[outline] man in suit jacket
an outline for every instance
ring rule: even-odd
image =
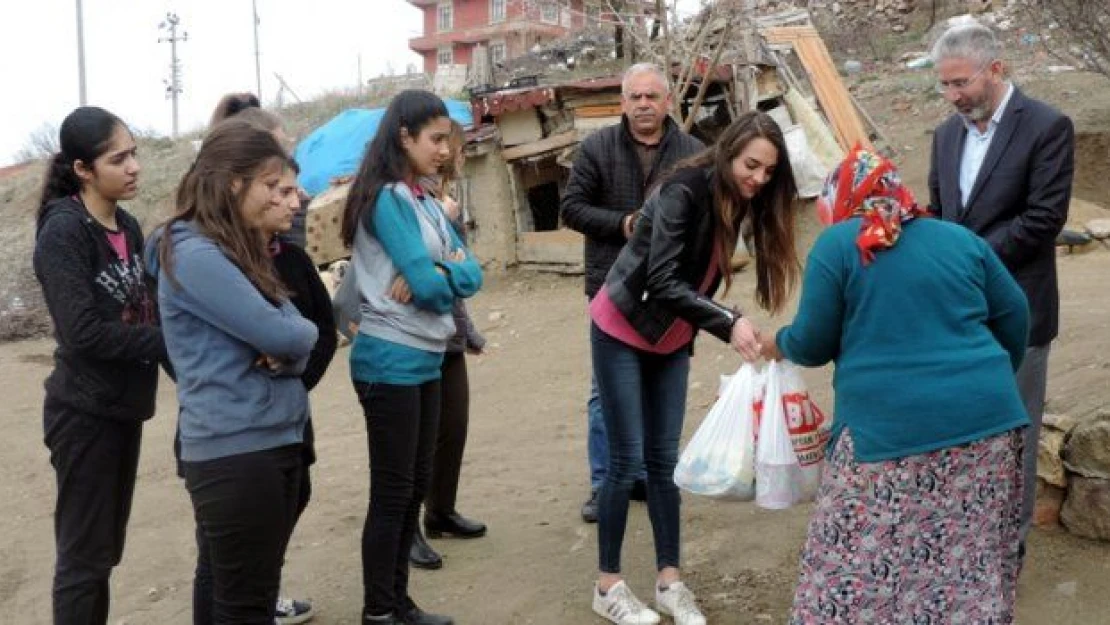
[[[932,54],[939,78],[937,89],[957,110],[934,134],[929,183],[931,209],[945,220],[963,224],[987,240],[1026,293],[1031,311],[1031,327],[1026,356],[1016,376],[1032,425],[1026,431],[1024,459],[1024,495],[1022,515],[1022,552],[1031,521],[1035,494],[1037,445],[1045,400],[1049,348],[1058,331],[1059,299],[1054,241],[1067,219],[1074,169],[1074,128],[1070,119],[1044,103],[1026,96],[1005,78],[1000,44],[990,29],[977,24],[950,28],[935,44]]]

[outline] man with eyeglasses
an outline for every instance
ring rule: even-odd
[[[643,62],[627,69],[622,80],[621,123],[595,131],[582,142],[561,202],[561,213],[566,226],[585,234],[585,292],[591,300],[604,282],[610,268],[632,232],[638,212],[652,184],[678,161],[701,151],[705,147],[698,140],[684,133],[670,116],[671,98],[668,78],[660,67]],[[597,522],[597,493],[607,473],[609,455],[603,415],[595,381],[591,380],[587,411],[589,425],[587,446],[590,469],[591,493],[581,510],[582,519],[587,523]],[[647,497],[642,476],[633,489],[632,498],[642,500]]]
[[[937,128],[934,136],[929,177],[930,209],[945,220],[963,224],[986,240],[1024,290],[1031,310],[1031,326],[1025,358],[1015,377],[1032,423],[1025,433],[1024,486],[1020,537],[1023,555],[1035,500],[1037,447],[1045,400],[1049,351],[1058,331],[1059,298],[1054,243],[1067,218],[1074,170],[1074,129],[1071,119],[1044,103],[1026,96],[1005,78],[1001,46],[991,29],[976,24],[951,27],[936,43],[931,53],[938,75],[937,90],[958,112]]]

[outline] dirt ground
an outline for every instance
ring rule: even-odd
[[[494,280],[473,305],[474,316],[491,341],[490,354],[471,360],[473,414],[459,509],[489,523],[489,536],[473,541],[434,541],[447,563],[441,571],[413,573],[414,596],[428,608],[454,614],[462,624],[557,624],[597,622],[589,608],[588,595],[596,560],[595,527],[580,522],[577,511],[586,490],[584,398],[588,381],[586,321],[579,279],[517,273]],[[359,536],[365,508],[368,478],[364,422],[350,386],[344,349],[314,395],[320,461],[313,471],[314,497],[291,543],[285,573],[286,592],[316,600],[319,623],[355,623],[361,603]],[[0,482],[0,499],[6,503],[0,524],[0,623],[48,624],[52,548],[53,475],[41,439],[41,380],[48,371],[50,342],[32,341],[7,345],[0,353],[0,395],[6,403],[5,479]],[[809,508],[770,512],[749,504],[719,503],[687,495],[684,502],[684,559],[688,580],[700,594],[713,624],[781,623],[788,608]],[[175,402],[171,383],[161,381],[158,413],[147,427],[127,551],[113,579],[112,624],[188,624],[193,556],[191,511],[183,485],[172,472],[171,445]],[[1062,258],[1065,330],[1051,356],[1052,410],[1086,412],[1101,401],[1110,357],[1105,276],[1110,270],[1110,252],[1099,251]],[[1019,600],[1021,623],[1087,624],[1110,622],[1110,546],[1040,530],[1033,535]],[[719,374],[735,369],[738,360],[716,341],[702,338],[693,364],[686,430],[688,436],[708,410]],[[625,567],[633,587],[647,593],[652,577],[650,529],[643,504],[634,504],[625,551]],[[829,369],[807,372],[807,380],[822,406],[829,405]],[[750,310],[751,274],[741,274],[730,298]],[[761,326],[771,330],[781,323],[756,314]]]
[[[577,512],[587,490],[584,401],[588,382],[587,322],[580,279],[514,272],[493,278],[472,305],[474,317],[491,342],[488,355],[471,359],[472,420],[458,509],[490,524],[489,536],[475,541],[433,541],[446,560],[443,570],[413,574],[413,596],[427,609],[453,614],[461,624],[595,624],[588,597],[596,565],[596,526],[582,524]],[[314,599],[322,624],[356,623],[361,604],[359,541],[368,488],[365,424],[349,382],[345,349],[313,396],[319,460],[313,471],[314,497],[289,546],[284,593]],[[0,352],[0,395],[5,403],[4,479],[0,480],[0,623],[33,625],[49,623],[54,478],[41,439],[41,381],[49,371],[51,342],[40,340],[4,345]],[[809,506],[769,513],[750,504],[720,503],[689,496],[683,501],[685,574],[715,624],[782,623],[789,607]],[[176,405],[171,383],[162,380],[157,417],[148,423],[125,559],[113,577],[112,624],[189,624],[193,551],[191,509],[182,483],[174,476],[171,445]],[[1049,411],[1088,417],[1109,402],[1105,384],[1110,363],[1109,251],[1101,249],[1060,257],[1063,331],[1051,354]],[[1027,624],[1082,625],[1110,623],[1110,546],[1040,529],[1033,534],[1019,596],[1019,622]],[[931,80],[925,75],[860,85],[858,93],[888,133],[910,185],[923,192],[931,126],[948,112],[921,94]],[[1110,127],[1106,88],[1093,95],[1090,76],[1069,75],[1047,82],[1030,79],[1029,90],[1058,104],[1076,118],[1084,135],[1077,194],[1085,200],[1109,204],[1106,132]],[[685,433],[689,437],[709,408],[720,374],[732,372],[739,362],[725,347],[703,336],[694,359]],[[623,563],[633,589],[649,596],[652,576],[651,534],[644,505],[633,504]],[[806,372],[806,378],[821,405],[830,406],[830,368]],[[728,299],[751,311],[752,275],[740,274]],[[790,320],[753,313],[768,332]],[[1072,218],[1075,226],[1106,211],[1087,206]]]

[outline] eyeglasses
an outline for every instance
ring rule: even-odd
[[[943,95],[951,89],[958,91],[963,91],[990,67],[989,63],[982,67],[970,77],[965,79],[958,79],[950,81],[938,81],[935,85],[935,89],[937,93]]]

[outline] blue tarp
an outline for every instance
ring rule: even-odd
[[[384,115],[385,108],[373,109],[352,109],[346,110],[312,132],[296,146],[293,155],[301,169],[299,183],[311,197],[327,189],[332,178],[356,174],[367,145],[373,138]],[[473,125],[470,104],[460,101],[445,99],[450,117],[466,127]]]

